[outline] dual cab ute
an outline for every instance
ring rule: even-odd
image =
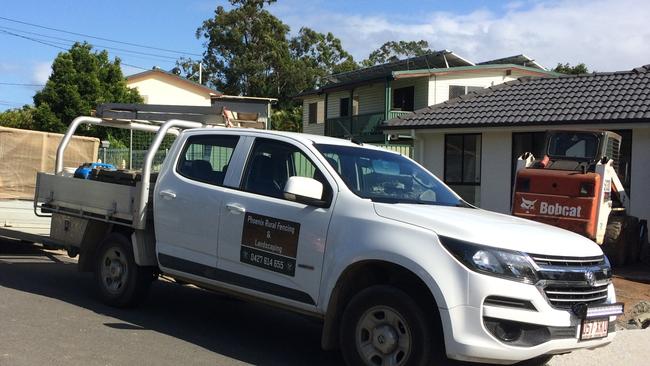
[[[56,173],[39,173],[36,206],[40,212],[53,214],[52,239],[80,256],[80,269],[95,272],[98,291],[105,303],[122,307],[136,304],[158,273],[245,299],[263,302],[317,318],[323,322],[322,345],[325,349],[340,347],[347,365],[428,365],[447,358],[486,363],[513,364],[521,361],[541,365],[555,354],[607,345],[614,336],[614,320],[623,308],[616,301],[609,264],[598,245],[584,237],[559,228],[475,208],[464,201],[427,170],[405,156],[378,148],[345,140],[304,134],[214,127],[195,122],[174,120],[155,126],[135,121],[119,122],[81,116],[72,123],[66,139],[83,123],[157,131],[141,173],[133,179],[114,182],[74,178],[64,175],[62,161],[66,138],[59,148]],[[151,173],[154,157],[166,132],[177,136],[157,175]]]

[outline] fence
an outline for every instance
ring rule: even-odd
[[[373,144],[376,146],[393,151],[397,152],[401,154],[410,158],[413,158],[413,147],[409,145],[384,144]]]

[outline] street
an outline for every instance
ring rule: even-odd
[[[337,351],[325,352],[320,349],[321,326],[316,321],[263,305],[247,303],[195,288],[161,280],[155,282],[147,301],[139,308],[128,310],[110,308],[97,301],[93,294],[93,278],[91,274],[77,272],[75,260],[68,258],[62,251],[47,251],[38,246],[0,239],[0,365],[247,365],[341,365],[343,361]],[[586,350],[554,358],[549,365],[585,365],[606,364],[643,365],[643,356],[637,351],[650,342],[650,331],[622,331],[611,346],[592,351]]]
[[[156,280],[146,303],[136,309],[125,310],[111,308],[100,303],[93,295],[93,278],[90,273],[78,273],[75,262],[59,251],[44,251],[39,246],[0,240],[0,365],[245,365],[338,365],[342,363],[338,352],[325,352],[320,349],[320,325],[313,320],[263,305],[245,303],[192,287]]]

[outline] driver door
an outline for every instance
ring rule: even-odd
[[[333,186],[324,176],[312,157],[312,153],[289,141],[261,138],[256,138],[243,173],[239,190],[232,190],[224,199],[221,215],[221,226],[219,232],[218,269],[235,274],[231,282],[239,287],[259,292],[272,299],[290,300],[308,306],[315,306],[318,301],[320,282],[328,228],[333,209],[331,204],[326,207],[317,207],[288,200],[283,197],[283,190],[288,177],[297,175],[316,179],[323,183],[324,189],[323,199],[332,202]]]

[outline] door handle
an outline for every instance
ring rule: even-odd
[[[172,199],[176,198],[176,194],[172,191],[166,190],[162,190],[164,191],[160,191],[159,194],[162,197],[168,199]]]
[[[231,213],[236,214],[242,214],[246,212],[245,208],[242,206],[236,203],[230,203],[226,204],[226,207]]]

